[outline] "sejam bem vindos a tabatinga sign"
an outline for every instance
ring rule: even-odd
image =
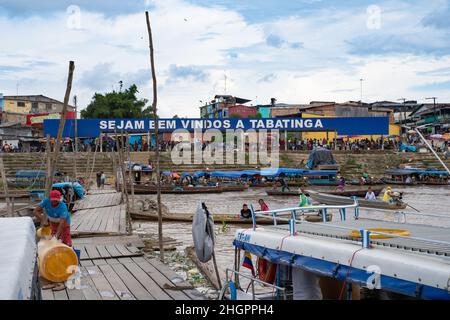
[[[198,130],[202,131],[211,130],[227,131],[228,130],[258,131],[265,130],[273,130],[293,132],[298,131],[311,131],[336,132],[340,135],[389,135],[389,117],[341,117],[339,118],[245,118],[239,119],[235,118],[225,119],[158,119],[158,127],[160,132],[173,132],[176,130],[183,130],[191,132]],[[142,133],[153,132],[155,127],[155,123],[153,119],[82,119],[77,120],[78,132],[78,137],[97,137],[102,133]],[[48,134],[52,137],[56,137],[59,125],[59,120],[55,119],[44,119],[44,135]],[[63,137],[74,137],[75,129],[75,119],[67,119],[63,133]]]

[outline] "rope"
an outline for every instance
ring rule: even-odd
[[[364,249],[365,248],[361,248],[357,250],[352,254],[352,256],[350,262],[349,267],[346,274],[343,285],[341,289],[341,290],[338,301],[339,300],[341,300],[343,295],[344,289],[346,286],[346,282],[348,278],[352,265],[354,258],[357,252],[358,252]]]
[[[43,166],[46,159],[46,157],[45,155],[43,158],[42,156],[41,166],[40,164],[39,171],[41,171]],[[28,187],[27,188],[27,189],[31,189],[35,184],[38,178],[38,176],[37,174],[32,184]],[[46,155],[47,155],[47,150],[45,154]]]

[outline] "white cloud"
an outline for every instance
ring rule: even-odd
[[[312,100],[332,100],[339,101],[359,99],[359,79],[364,77],[364,97],[368,100],[396,99],[403,96],[413,99],[422,99],[412,88],[422,84],[448,80],[448,73],[429,73],[449,66],[450,58],[445,53],[433,54],[433,50],[441,44],[446,31],[420,25],[421,19],[440,7],[426,4],[414,6],[398,1],[382,3],[381,30],[371,30],[366,27],[367,14],[365,9],[333,10],[325,8],[309,16],[293,16],[251,24],[235,11],[218,7],[204,7],[187,3],[181,0],[155,0],[150,14],[154,38],[159,91],[159,109],[162,116],[198,116],[199,100],[207,101],[214,95],[225,91],[225,73],[227,77],[227,93],[255,100],[257,95],[259,103],[267,103],[275,96],[280,102],[307,103]],[[144,13],[119,15],[113,17],[87,11],[81,8],[81,30],[67,29],[67,12],[58,12],[45,17],[34,16],[15,18],[0,15],[0,30],[11,30],[2,34],[2,42],[9,44],[0,48],[0,91],[6,94],[15,94],[18,80],[20,94],[44,94],[61,100],[64,94],[68,60],[74,60],[76,64],[73,93],[78,95],[80,105],[87,105],[95,90],[109,90],[123,80],[125,86],[138,81],[141,96],[151,100],[151,90],[147,32]],[[429,39],[423,44],[431,54],[418,54],[413,51],[393,52],[372,56],[358,50],[371,35],[377,35],[381,39],[391,36],[401,37],[417,32],[417,39]],[[194,75],[178,77],[175,82],[169,80],[174,71]],[[269,46],[266,41],[270,34],[273,40],[281,39],[281,45]],[[450,99],[449,91],[438,92],[441,100]],[[270,75],[270,81],[259,81]]]

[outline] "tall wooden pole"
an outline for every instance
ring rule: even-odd
[[[157,83],[155,67],[154,58],[154,52],[152,34],[149,16],[148,11],[145,12],[149,39],[150,58],[152,77],[153,95],[152,112],[153,110],[155,133],[156,161],[157,189],[157,196],[158,218],[158,234],[160,254],[160,260],[164,262],[163,234],[162,225],[161,191],[160,170],[160,157],[159,146],[158,129],[157,106]]]
[[[64,100],[64,103],[58,130],[57,138],[55,142],[55,146],[52,160],[50,166],[51,166],[50,171],[50,177],[48,177],[46,188],[46,195],[50,192],[53,182],[54,175],[56,170],[60,146],[60,143],[62,138],[63,130],[65,126],[66,118],[66,114],[69,101],[72,84],[73,74],[75,66],[73,61],[70,61],[69,66],[68,78]]]
[[[77,168],[77,164],[78,144],[78,131],[77,124],[78,126],[77,119],[77,98],[76,94],[73,98],[74,105],[75,109],[75,116],[74,139],[74,146],[73,151],[74,155],[73,159],[74,167],[74,180],[76,180],[78,176]]]
[[[1,156],[0,158],[0,171],[2,178],[2,182],[5,195],[6,199],[7,209],[8,215],[11,216],[13,215],[13,209],[10,197],[9,196],[9,192],[7,184],[7,180],[5,171],[4,166],[3,158]]]
[[[132,166],[128,169],[130,182],[131,200],[131,209],[134,210],[134,200],[135,202],[134,193],[134,184],[135,180],[134,173]],[[126,137],[127,141],[126,144],[127,150],[127,154],[128,164],[131,165],[130,142],[129,144],[129,136],[127,133]]]

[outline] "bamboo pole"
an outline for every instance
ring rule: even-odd
[[[52,160],[50,164],[50,174],[46,187],[46,194],[48,195],[51,189],[53,183],[53,179],[56,169],[61,141],[64,127],[65,127],[66,118],[66,114],[69,101],[72,84],[73,74],[75,66],[73,61],[69,61],[69,68],[68,77],[65,95],[64,99],[64,103],[59,124],[57,139],[55,142],[55,147]]]
[[[134,173],[131,166],[131,168],[128,169],[130,182],[131,200],[131,209],[134,210],[134,199],[135,201],[134,194],[134,181],[135,183]],[[129,144],[129,136],[127,133],[126,137],[127,141],[126,143],[127,153],[127,157],[129,165],[131,165],[130,142]]]
[[[52,152],[51,149],[50,136],[49,133],[46,137],[46,160],[47,164],[46,181],[46,188],[48,184],[51,176],[51,156]],[[45,195],[48,196],[49,196],[47,188],[45,190]]]
[[[129,212],[130,208],[129,204],[129,200],[126,183],[126,174],[124,165],[124,161],[123,146],[124,146],[123,139],[123,133],[121,133],[120,138],[118,151],[122,178],[122,185],[123,195],[125,198],[127,213]]]
[[[161,196],[161,190],[160,167],[160,154],[159,149],[158,128],[157,105],[157,82],[155,69],[153,41],[151,28],[149,16],[148,11],[145,12],[146,17],[147,27],[149,39],[150,61],[151,65],[152,78],[153,96],[152,109],[154,118],[155,136],[156,158],[157,192],[158,221],[158,235],[160,254],[160,260],[164,262],[163,232],[162,227],[162,219]]]
[[[11,199],[9,196],[9,191],[8,189],[6,176],[3,159],[4,158],[0,157],[0,173],[2,177],[2,182],[6,200],[7,208],[8,215],[11,216],[13,215],[14,207],[13,209]]]

